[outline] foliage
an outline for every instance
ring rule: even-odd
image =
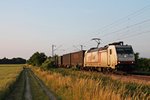
[[[139,53],[137,52],[134,54],[135,58],[135,59],[136,64],[139,58]]]
[[[25,64],[26,62],[26,60],[22,58],[15,58],[9,59],[5,57],[2,59],[0,59],[0,64]]]
[[[136,66],[136,70],[141,71],[150,71],[150,59],[148,58],[139,58],[139,53],[135,53],[135,58]]]
[[[146,58],[141,58],[137,60],[137,66],[139,70],[144,71],[150,71],[150,59]]]
[[[149,98],[150,96],[150,88],[148,85],[133,83],[129,83],[123,82],[116,80],[114,80],[109,77],[103,76],[99,73],[86,72],[80,71],[76,71],[68,69],[51,69],[48,71],[43,71],[39,69],[35,69],[34,67],[33,71],[45,82],[50,89],[58,95],[59,95],[62,100],[97,100],[101,99],[104,100],[125,100],[129,99],[130,100],[134,99],[141,100],[145,100]]]
[[[47,59],[47,56],[43,53],[42,53],[37,52],[33,54],[27,62],[27,63],[32,65],[35,66],[41,66],[43,62]]]
[[[42,69],[47,70],[51,68],[55,68],[59,65],[56,64],[58,64],[57,60],[58,62],[58,55],[53,56],[55,57],[48,57],[45,61],[41,66]]]
[[[47,70],[52,67],[54,67],[54,62],[51,58],[47,58],[43,64],[42,64],[41,68],[45,70]]]
[[[25,81],[24,74],[25,76],[25,71],[21,71],[20,75],[18,76],[16,80],[12,85],[12,86],[9,87],[11,88],[9,94],[5,96],[5,100],[24,100],[24,96],[25,86]]]
[[[39,83],[33,74],[29,69],[28,71],[29,79],[31,92],[32,96],[32,100],[49,100],[48,96],[46,95],[43,89],[40,85]]]

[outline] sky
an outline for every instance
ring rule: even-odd
[[[132,45],[134,52],[139,52],[141,57],[145,57],[150,58],[150,0],[1,0],[0,3],[0,58],[7,57],[7,58],[20,57],[27,59],[35,52],[44,52],[48,56],[52,56],[52,45],[55,45],[55,54],[61,55],[63,54],[80,50],[80,45],[83,45],[83,48],[87,50],[92,47],[96,46],[96,42],[90,40],[93,38],[100,38],[101,42],[100,46],[104,46],[108,44],[113,42],[122,41],[126,44]]]

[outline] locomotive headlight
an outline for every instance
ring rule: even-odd
[[[124,58],[128,57],[126,56],[128,55],[124,55]]]

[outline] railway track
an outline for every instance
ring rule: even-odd
[[[24,69],[21,73],[16,83],[15,83],[13,88],[6,98],[5,100],[38,100],[36,99],[41,100],[55,100],[57,99],[53,93],[49,91],[49,90],[43,82],[28,68],[24,68]]]

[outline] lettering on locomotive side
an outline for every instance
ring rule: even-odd
[[[98,52],[93,52],[92,55],[92,62],[98,62]]]

